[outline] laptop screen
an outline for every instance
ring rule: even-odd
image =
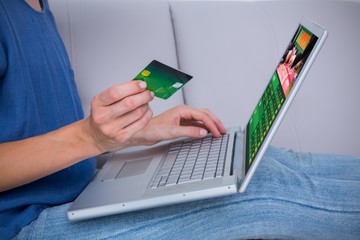
[[[246,166],[245,168],[246,174],[249,169],[272,125],[274,121],[290,92],[296,80],[315,45],[318,37],[301,25],[300,25],[297,30],[275,71],[260,100],[252,114],[247,126],[246,147]]]

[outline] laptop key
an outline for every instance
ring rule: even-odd
[[[165,162],[164,160],[162,168],[168,168],[172,169],[171,168],[174,164],[175,161],[178,154],[177,152],[170,152],[166,157]]]
[[[167,179],[166,185],[172,185],[177,183],[178,182],[178,178],[180,177],[176,176],[169,176],[168,181]]]
[[[161,179],[159,183],[158,187],[162,187],[165,186],[167,179],[168,178],[164,176],[162,177],[161,178]]]

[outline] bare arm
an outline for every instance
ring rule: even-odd
[[[5,143],[0,144],[0,192],[19,186],[26,184],[63,169],[91,156],[95,156],[104,152],[120,149],[129,146],[131,137],[146,125],[153,115],[147,103],[154,98],[149,91],[145,90],[146,86],[142,81],[133,81],[127,83],[112,87],[101,93],[94,98],[92,102],[92,113],[90,117],[79,121],[44,135],[33,137],[23,140]]]
[[[7,190],[31,182],[72,165],[86,158],[97,155],[101,153],[95,146],[89,138],[85,136],[82,130],[83,121],[80,121],[55,131],[47,134],[18,141],[0,144],[0,191]]]

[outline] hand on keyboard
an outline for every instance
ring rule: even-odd
[[[154,144],[160,141],[174,139],[180,137],[184,137],[201,138],[207,135],[208,132],[212,133],[215,137],[219,137],[227,131],[221,122],[213,113],[206,109],[195,109],[184,105],[180,105],[167,111],[158,116],[151,119],[147,126],[135,135],[134,140],[142,143],[148,145]]]

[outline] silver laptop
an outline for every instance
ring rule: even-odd
[[[325,40],[328,32],[309,20],[302,19],[281,60],[277,66],[246,127],[242,130],[238,127],[228,129],[227,133],[220,138],[214,138],[211,134],[202,139],[179,139],[158,144],[152,147],[134,148],[114,154],[97,173],[94,178],[79,196],[68,210],[68,219],[73,220],[81,220],[121,213],[144,209],[227,195],[245,191],[269,144],[274,135],[314,60]]]

